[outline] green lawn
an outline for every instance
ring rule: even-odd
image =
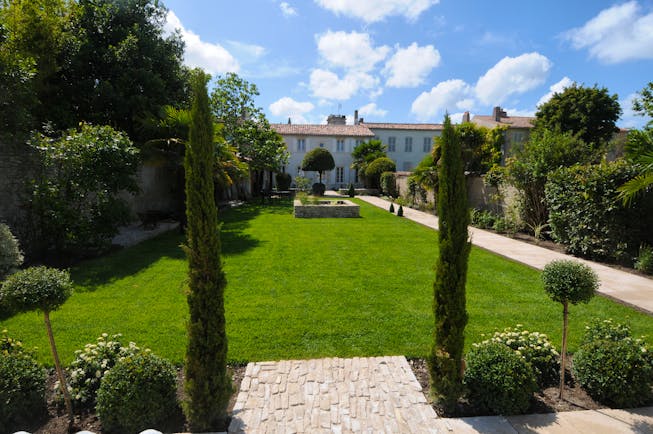
[[[361,219],[294,219],[288,200],[271,205],[242,207],[221,213],[223,250],[227,278],[226,303],[230,361],[244,361],[339,356],[405,355],[423,357],[428,353],[431,342],[433,268],[437,255],[437,232],[361,202]],[[184,239],[174,232],[103,258],[83,263],[71,270],[77,291],[60,310],[52,314],[52,323],[62,359],[67,365],[72,359],[75,351],[104,332],[123,334],[125,343],[131,340],[178,364],[182,363],[185,350],[185,325],[187,311],[184,293],[186,273],[186,258],[179,246]],[[473,247],[471,254],[467,286],[469,321],[466,331],[466,347],[498,329],[522,323],[526,329],[548,333],[559,348],[562,306],[547,299],[540,282],[539,272]],[[630,321],[635,334],[653,336],[653,318],[598,296],[587,305],[572,306],[570,318],[570,351],[576,350],[585,322],[594,317]],[[0,322],[0,326],[29,347],[37,346],[40,360],[51,364],[45,331],[40,313],[28,313]]]

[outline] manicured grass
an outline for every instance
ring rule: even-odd
[[[228,282],[226,297],[230,361],[245,361],[340,356],[404,355],[424,357],[431,346],[433,265],[437,256],[437,235],[434,231],[361,202],[361,219],[293,219],[289,200],[283,200],[270,205],[251,205],[221,213],[224,263]],[[180,364],[184,358],[187,311],[185,297],[186,261],[180,246],[184,239],[174,232],[103,258],[83,263],[71,270],[78,290],[60,310],[52,314],[52,324],[64,364],[71,361],[75,351],[104,333],[123,333],[125,342],[132,341]],[[539,272],[473,247],[471,254],[467,287],[469,322],[466,331],[466,346],[483,339],[482,334],[522,323],[526,329],[548,333],[559,348],[562,322],[561,305],[551,302],[543,292]],[[576,350],[586,322],[595,317],[631,322],[634,334],[653,336],[653,318],[601,297],[595,297],[589,304],[570,307],[570,351]],[[0,329],[5,328],[28,347],[37,346],[40,360],[51,364],[45,331],[40,314],[28,313],[0,322]]]

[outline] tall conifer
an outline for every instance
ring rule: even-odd
[[[456,131],[451,124],[450,118],[446,114],[443,132],[440,140],[441,156],[438,172],[439,184],[437,205],[439,222],[439,257],[436,264],[436,273],[434,285],[434,310],[435,320],[434,343],[429,360],[431,379],[431,392],[435,400],[448,412],[453,411],[457,400],[462,392],[462,361],[464,342],[464,331],[467,321],[465,289],[468,259],[471,245],[468,235],[469,214],[460,140]]]
[[[232,390],[226,367],[227,341],[225,328],[224,291],[227,282],[222,268],[220,235],[214,198],[213,167],[215,157],[213,124],[206,85],[209,77],[198,69],[192,76],[193,98],[189,144],[185,154],[186,188],[187,242],[185,249],[189,263],[189,287],[187,297],[190,314],[188,325],[188,343],[185,362],[185,387],[187,395],[185,410],[188,420],[193,431],[224,431],[228,401]]]

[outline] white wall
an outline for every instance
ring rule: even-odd
[[[433,137],[441,135],[441,131],[402,130],[378,129],[370,128],[375,134],[378,139],[382,141],[385,145],[389,146],[391,137],[395,137],[395,148],[394,152],[389,149],[387,155],[396,162],[397,171],[412,171],[426,155],[430,153],[433,145]],[[412,152],[406,152],[406,137],[412,138]],[[424,138],[429,140],[430,146],[426,152],[424,150]]]

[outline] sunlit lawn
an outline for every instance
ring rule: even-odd
[[[433,266],[438,253],[436,232],[361,202],[361,219],[293,219],[289,200],[271,205],[249,205],[221,213],[224,262],[228,283],[226,298],[230,361],[244,361],[341,356],[403,355],[424,357],[431,346]],[[94,340],[102,333],[123,333],[125,343],[131,340],[180,365],[185,353],[187,309],[184,292],[187,267],[180,245],[184,238],[173,232],[100,259],[85,262],[71,270],[77,291],[60,310],[52,314],[52,324],[64,363],[71,362],[75,350]],[[559,348],[562,321],[561,306],[547,299],[540,282],[539,272],[473,247],[471,254],[467,289],[469,321],[466,331],[466,347],[482,339],[482,334],[520,323],[527,329],[548,333]],[[635,334],[653,335],[653,318],[601,297],[596,297],[587,305],[571,306],[570,351],[576,350],[586,322],[594,317],[629,321]],[[21,339],[27,347],[38,346],[39,359],[51,365],[45,331],[40,314],[28,313],[0,322],[0,328],[7,328],[11,336]]]

